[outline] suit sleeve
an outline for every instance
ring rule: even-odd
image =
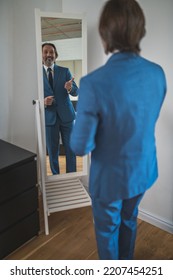
[[[80,156],[84,156],[85,155],[92,151],[95,147],[95,138],[97,130],[97,128],[99,120],[97,110],[96,97],[91,85],[84,77],[82,80],[81,78],[79,93],[79,98],[77,108],[77,114],[75,123],[71,136],[71,147],[75,154]]]

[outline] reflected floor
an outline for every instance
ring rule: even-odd
[[[65,174],[66,172],[66,160],[65,156],[61,156],[59,157],[60,167],[60,174]],[[77,157],[77,172],[79,172],[83,171],[83,158],[81,157]],[[47,155],[46,159],[47,171],[47,175],[49,176],[53,175],[52,174],[50,167],[49,161],[49,157]]]

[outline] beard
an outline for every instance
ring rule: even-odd
[[[54,62],[53,58],[49,57],[45,59],[45,63],[49,68]]]

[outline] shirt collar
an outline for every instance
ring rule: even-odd
[[[53,69],[51,70],[54,71],[54,64],[53,64],[49,67],[45,66],[47,65],[43,65],[44,68],[47,74],[47,72],[48,68],[49,68]]]

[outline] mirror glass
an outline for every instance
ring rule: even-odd
[[[58,56],[55,60],[54,64],[58,66],[59,68],[62,67],[69,70],[71,77],[75,79],[72,83],[72,89],[75,82],[75,86],[79,87],[79,82],[81,77],[86,74],[86,52],[87,48],[86,43],[86,23],[84,19],[83,15],[78,15],[60,14],[40,12],[39,16],[40,14],[41,44],[48,43],[54,44],[57,50]],[[50,165],[50,161],[51,161],[48,149],[46,144],[47,142],[47,136],[45,137],[45,141],[42,142],[45,143],[45,148],[46,174],[49,177],[54,177],[65,174],[69,176],[74,175],[86,175],[87,171],[87,157],[76,157],[76,167],[75,171],[69,171],[67,165],[67,161],[70,162],[67,158],[65,146],[63,144],[63,136],[60,130],[59,137],[60,141],[59,152],[59,173],[53,173],[53,170]],[[43,106],[44,115],[43,119],[46,124],[46,111],[48,106],[46,106],[44,100],[45,96],[45,91],[44,72],[45,70],[43,66],[43,54],[41,50],[40,55],[41,55],[42,73],[42,80],[43,86],[41,86],[41,96],[40,100],[44,102],[44,108]],[[77,95],[70,92],[68,95],[69,100],[66,99],[65,102],[67,103],[71,102],[76,115],[76,109],[78,97]],[[47,128],[45,129],[46,125],[43,130],[46,136],[47,134]],[[56,75],[54,70],[53,75]],[[58,100],[56,98],[55,102]],[[69,105],[66,104],[62,106]],[[48,73],[47,76],[48,79]],[[74,119],[75,122],[75,116]]]

